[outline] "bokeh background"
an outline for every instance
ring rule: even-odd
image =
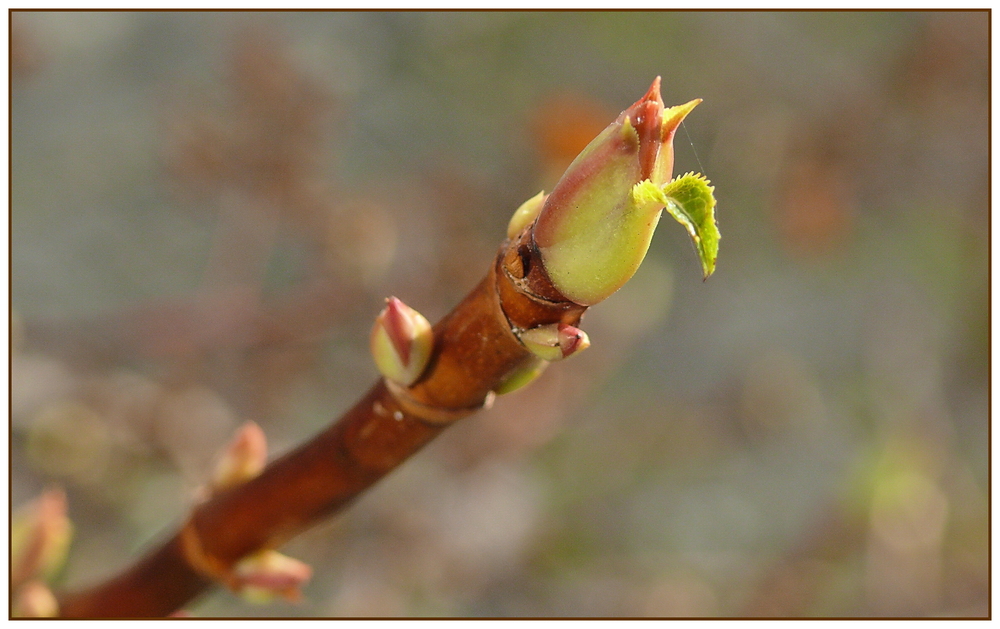
[[[988,613],[989,235],[987,12],[628,12],[14,13],[12,21],[12,500],[16,507],[52,485],[64,486],[77,535],[57,589],[74,589],[112,575],[179,524],[220,448],[244,420],[257,421],[278,454],[326,426],[376,379],[367,348],[368,330],[385,297],[394,294],[436,321],[486,272],[517,204],[553,183],[575,153],[662,74],[666,105],[704,98],[677,135],[677,172],[703,171],[715,184],[722,240],[717,273],[705,283],[684,230],[665,218],[635,280],[584,318],[594,346],[483,413],[457,424],[341,514],[298,537],[284,549],[316,569],[302,605],[253,606],[221,590],[198,599],[188,611],[206,616],[981,616]]]

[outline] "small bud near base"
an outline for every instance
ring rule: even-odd
[[[509,374],[503,381],[494,391],[497,395],[502,395],[513,392],[522,388],[539,377],[543,371],[547,368],[550,363],[536,356],[532,360],[520,368]]]
[[[268,603],[276,597],[281,597],[291,602],[299,602],[302,597],[300,589],[312,576],[312,570],[309,565],[273,550],[267,549],[255,553],[244,558],[234,566],[232,573],[232,588],[245,599],[254,603]]]
[[[589,347],[590,343],[588,335],[583,331],[573,326],[560,323],[541,326],[520,332],[518,336],[526,348],[538,357],[549,362],[564,359]]]
[[[67,502],[65,492],[58,488],[52,488],[43,492],[38,498],[16,510],[12,515],[10,539],[11,557],[11,583],[12,587],[36,578],[50,580],[64,563],[73,533],[73,527],[67,515]]]
[[[58,616],[59,609],[57,600],[47,585],[39,581],[31,581],[20,587],[14,595],[12,605],[11,616],[15,618],[52,618]]]

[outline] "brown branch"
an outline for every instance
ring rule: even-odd
[[[381,380],[337,422],[309,442],[270,465],[258,477],[219,494],[195,508],[186,524],[163,546],[123,575],[89,591],[65,597],[59,606],[65,617],[161,617],[179,608],[214,581],[238,586],[233,565],[251,553],[280,545],[318,519],[330,515],[396,467],[454,421],[491,404],[494,392],[519,371],[538,369],[538,359],[559,360],[590,343],[576,326],[588,304],[598,303],[626,283],[641,262],[664,204],[672,163],[672,139],[677,127],[699,100],[664,110],[657,77],[644,97],[626,110],[579,156],[545,201],[541,193],[518,208],[508,228],[511,232],[484,280],[433,329],[433,350],[423,372],[401,373],[398,382],[414,382],[408,388],[391,380]],[[715,202],[706,181],[691,175],[683,179],[685,197],[671,202],[691,220],[683,204],[696,191],[697,223],[685,223],[708,237],[709,250],[696,235],[706,275],[712,270],[718,235],[711,212]],[[396,363],[382,363],[377,332],[373,346],[380,369],[391,377]],[[384,317],[399,316],[399,305],[391,301]],[[400,365],[407,365],[409,354],[396,350]]]
[[[257,478],[217,495],[194,509],[186,525],[165,543],[122,574],[92,589],[64,596],[59,604],[63,617],[111,618],[167,616],[218,581],[226,582],[233,563],[255,550],[278,546],[319,519],[331,515],[392,470],[456,420],[490,404],[495,388],[532,357],[511,330],[555,323],[577,324],[585,308],[564,299],[550,284],[528,229],[519,238],[505,242],[487,276],[455,309],[434,327],[435,349],[425,375],[407,390],[379,381],[351,410],[312,440],[270,464]]]

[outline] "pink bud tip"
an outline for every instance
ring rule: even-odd
[[[576,327],[564,324],[559,324],[558,331],[558,343],[564,358],[583,350],[590,346],[589,336],[586,333]]]
[[[661,119],[664,108],[664,104],[660,95],[660,77],[656,76],[645,96],[623,112],[623,115],[629,115],[639,136],[639,150],[640,178],[649,180],[653,175],[662,142],[661,131]]]
[[[407,316],[411,309],[400,300],[394,296],[387,299],[386,313],[384,321],[389,338],[393,345],[404,366],[409,366],[411,344],[415,334],[411,316]]]

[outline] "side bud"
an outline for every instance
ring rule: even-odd
[[[409,386],[417,381],[427,366],[433,347],[433,332],[427,319],[395,297],[390,297],[385,308],[377,317],[371,333],[370,342],[371,351],[378,370],[384,377],[404,386]]]
[[[515,212],[508,223],[507,238],[513,238],[536,219],[543,206],[546,196],[543,190],[536,195],[524,202]]]
[[[211,484],[212,490],[221,490],[241,484],[260,474],[266,464],[267,456],[267,444],[265,435],[258,425],[252,421],[248,421],[239,429],[234,437],[223,451],[213,473]]]
[[[40,581],[31,581],[20,587],[14,595],[12,605],[11,616],[15,618],[50,618],[58,616],[58,603],[50,588]]]
[[[520,332],[519,338],[526,348],[538,357],[547,361],[555,361],[564,359],[589,347],[590,343],[588,335],[583,331],[573,326],[560,323],[541,326]]]
[[[312,576],[312,570],[310,566],[298,560],[269,549],[257,552],[241,560],[233,569],[233,588],[245,599],[254,603],[267,603],[277,597],[281,597],[291,602],[299,602],[302,597],[300,589]]]
[[[34,578],[51,579],[64,563],[72,536],[73,528],[67,516],[66,494],[60,489],[49,489],[32,502],[20,508],[11,516],[11,584],[13,588]]]
[[[636,190],[637,185],[647,183],[658,188],[669,182],[673,166],[673,136],[686,115],[701,101],[697,99],[665,110],[659,91],[660,80],[658,76],[644,97],[627,109],[580,153],[546,199],[533,229],[533,236],[546,271],[555,288],[569,300],[582,305],[592,305],[607,298],[631,278],[644,258],[665,202],[663,195],[650,195],[646,189]]]
[[[550,363],[547,361],[535,356],[530,361],[507,376],[503,381],[494,391],[497,395],[501,395],[513,392],[522,388],[536,379],[541,375]]]

